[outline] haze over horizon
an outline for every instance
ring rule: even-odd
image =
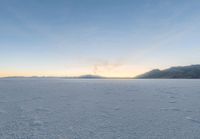
[[[23,0],[0,0],[0,77],[15,76],[77,76],[87,74],[99,75],[107,77],[133,77],[155,68],[165,69],[174,66],[180,66],[196,64],[200,64],[200,42],[199,38],[200,26],[200,1],[196,0],[169,0],[165,1],[161,0],[65,0],[35,0],[31,1]]]

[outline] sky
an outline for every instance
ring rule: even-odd
[[[196,64],[200,64],[200,7],[200,0],[0,0],[0,77],[13,76],[77,76],[85,74],[91,74],[109,77],[132,77],[156,68],[162,69],[174,66],[178,66]]]

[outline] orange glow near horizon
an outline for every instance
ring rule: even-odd
[[[148,71],[148,69],[142,68],[133,69],[132,67],[121,67],[109,69],[104,67],[100,67],[96,72],[93,71],[93,67],[89,67],[85,68],[73,70],[72,69],[67,71],[62,70],[54,71],[49,70],[35,71],[28,71],[22,70],[24,71],[16,70],[11,70],[0,72],[0,77],[4,77],[19,76],[31,77],[32,76],[53,76],[57,77],[68,76],[79,76],[89,74],[93,75],[97,75],[107,77],[133,77],[137,75],[141,74],[147,71]]]

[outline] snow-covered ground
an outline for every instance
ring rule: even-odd
[[[105,80],[75,79],[71,80],[67,79],[0,79],[0,139],[195,139],[200,138],[200,80]]]

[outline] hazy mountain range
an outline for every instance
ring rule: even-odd
[[[163,70],[157,69],[152,70],[143,74],[139,75],[135,77],[123,77],[125,78],[119,77],[105,77],[97,75],[93,75],[91,74],[79,76],[71,77],[59,77],[43,76],[39,76],[25,77],[21,76],[5,77],[6,78],[55,78],[72,79],[154,79],[158,78],[169,79],[200,79],[200,63],[199,65],[181,66],[173,67],[166,69]]]
[[[137,78],[142,78],[146,79],[151,78],[180,78],[187,79],[200,78],[200,65],[192,65],[188,66],[183,66],[173,67],[163,70],[155,69],[153,70],[138,76],[135,77]]]

